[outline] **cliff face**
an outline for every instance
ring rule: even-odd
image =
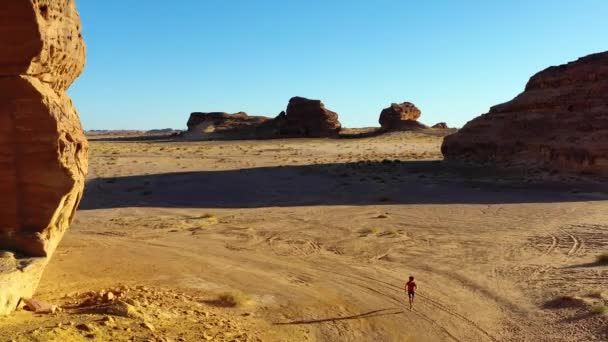
[[[70,224],[81,197],[88,165],[87,160],[88,145],[76,111],[65,91],[83,70],[85,62],[85,49],[81,34],[80,19],[73,0],[40,0],[34,1],[5,0],[0,3],[0,112],[0,190],[3,195],[0,201],[0,249],[10,251],[8,260],[0,259],[0,315],[12,311],[20,297],[31,296],[37,285],[41,272]],[[14,255],[18,258],[39,258],[21,263],[30,265],[20,270],[12,268]]]
[[[447,160],[465,160],[477,162],[488,162],[518,166],[547,168],[555,171],[608,175],[608,52],[588,56],[567,64],[549,68],[533,76],[528,83],[524,92],[511,101],[491,108],[490,112],[470,121],[456,134],[446,137],[441,150]]]

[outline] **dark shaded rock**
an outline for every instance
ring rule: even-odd
[[[457,133],[445,138],[442,151],[446,159],[496,163],[502,165],[522,166],[526,168],[544,168],[556,171],[608,175],[608,52],[588,56],[568,64],[549,68],[533,76],[528,83],[524,92],[511,101],[491,108],[490,112],[470,121]]]
[[[341,129],[341,125],[338,119],[338,114],[325,108],[324,104],[319,100],[312,100],[301,97],[293,97],[289,102],[286,112],[282,112],[274,119],[281,135],[311,137],[329,137],[336,136]]]
[[[427,126],[417,121],[417,119],[421,116],[421,112],[413,103],[405,102],[401,104],[393,103],[390,107],[383,109],[380,115],[379,122],[383,130],[388,131],[416,130],[428,128]]]
[[[432,126],[432,128],[439,129],[449,129],[449,127],[446,122],[442,122],[438,123]]]
[[[220,112],[201,113],[197,112],[191,114],[187,124],[188,128],[187,137],[196,138],[225,139],[229,138],[236,139],[257,138],[259,129],[265,124],[270,124],[273,119],[261,116],[250,116],[243,112],[231,114]]]

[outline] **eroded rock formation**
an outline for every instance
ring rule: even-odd
[[[341,129],[341,125],[338,118],[338,114],[325,108],[325,105],[319,100],[312,100],[301,97],[294,97],[290,99],[286,112],[281,113],[274,121],[278,128],[281,135],[292,136],[317,137],[330,137],[338,135]]]
[[[432,126],[431,128],[440,129],[449,129],[449,127],[446,122],[442,122],[438,123]]]
[[[43,269],[69,225],[80,200],[87,170],[87,143],[76,111],[65,91],[82,72],[85,61],[85,48],[81,34],[80,19],[73,0],[2,0],[0,4],[0,138],[0,191],[3,195],[0,201],[0,250],[4,250],[0,259],[0,315],[13,311],[20,297],[31,297],[36,288]]]
[[[259,138],[262,133],[260,131],[264,124],[268,124],[272,119],[267,117],[259,116],[250,116],[246,113],[242,112],[231,114],[220,112],[212,112],[206,113],[196,112],[191,114],[187,124],[188,130],[186,137],[198,139],[234,139]]]
[[[549,68],[533,76],[528,83],[524,92],[511,101],[491,108],[490,112],[470,121],[457,133],[445,138],[441,151],[447,159],[497,163],[507,165],[545,168],[557,171],[590,173],[604,175],[608,175],[608,51],[584,57],[568,64]]]
[[[428,128],[427,126],[417,121],[421,117],[421,112],[413,103],[405,102],[400,104],[394,103],[389,107],[382,110],[379,120],[382,130],[389,131],[394,131],[411,130]]]

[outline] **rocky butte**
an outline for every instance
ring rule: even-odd
[[[400,104],[394,103],[389,107],[382,110],[379,118],[379,122],[383,131],[397,131],[412,130],[428,128],[427,126],[417,121],[421,117],[421,112],[413,103],[405,102]]]
[[[0,8],[0,191],[3,195],[0,201],[0,308],[0,314],[7,314],[15,309],[20,298],[30,298],[35,291],[44,268],[71,222],[81,197],[88,165],[87,160],[88,146],[76,111],[65,91],[83,70],[85,62],[85,47],[81,34],[80,19],[73,0],[1,0]]]
[[[273,119],[262,116],[251,116],[243,112],[232,114],[221,112],[200,113],[196,112],[191,114],[187,124],[189,130],[183,136],[187,139],[261,139],[303,137],[336,137],[342,128],[338,118],[338,114],[326,108],[321,100],[314,100],[301,97],[292,97],[286,110]]]
[[[281,135],[288,136],[317,137],[330,137],[337,136],[342,127],[339,121],[337,113],[327,109],[321,100],[314,100],[301,97],[294,97],[289,100],[286,112],[282,112],[274,119]]]
[[[185,134],[185,138],[198,139],[252,139],[265,137],[262,128],[268,126],[273,119],[261,116],[251,116],[246,113],[242,112],[231,114],[223,112],[210,112],[204,113],[200,112],[196,112],[191,114],[187,124],[188,130]]]
[[[584,57],[565,65],[551,67],[533,76],[528,83],[524,92],[511,101],[491,108],[490,112],[472,120],[457,133],[446,137],[443,143],[442,151],[446,159],[496,163],[502,165],[520,166],[542,168],[560,172],[608,175],[608,51]]]

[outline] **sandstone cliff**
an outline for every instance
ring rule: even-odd
[[[603,175],[608,175],[608,51],[584,57],[568,64],[549,68],[533,76],[528,83],[524,92],[511,101],[491,108],[490,112],[470,121],[456,134],[446,137],[441,150],[447,159],[497,163],[503,165],[522,166],[527,168],[536,167],[565,172],[588,173]]]
[[[35,1],[5,0],[0,3],[0,101],[0,173],[0,190],[4,195],[0,201],[0,249],[7,251],[0,265],[0,314],[6,314],[14,309],[19,298],[31,296],[36,287],[43,268],[70,224],[80,200],[87,170],[87,143],[76,111],[65,91],[82,72],[85,61],[85,48],[81,34],[80,19],[73,0],[41,0]],[[11,267],[12,263],[29,265],[21,269]]]

